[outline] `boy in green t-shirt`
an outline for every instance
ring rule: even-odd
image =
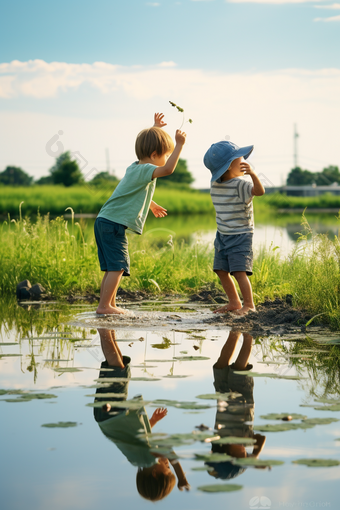
[[[111,196],[101,209],[95,223],[95,236],[98,249],[98,254],[101,270],[105,272],[101,285],[99,306],[96,310],[97,314],[124,314],[125,310],[116,306],[116,296],[121,277],[130,275],[129,263],[128,244],[125,230],[128,229],[138,234],[142,233],[149,207],[156,218],[167,216],[167,210],[152,201],[153,194],[156,186],[156,178],[173,174],[186,139],[186,133],[176,129],[175,139],[176,143],[175,147],[170,136],[162,129],[166,124],[163,120],[164,114],[156,113],[154,117],[154,126],[140,132],[136,138],[135,149],[138,160],[127,168],[125,175],[116,188]]]

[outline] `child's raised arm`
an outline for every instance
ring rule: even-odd
[[[164,114],[162,113],[155,113],[154,116],[154,126],[152,127],[156,127],[161,128],[167,125],[163,120],[164,116]]]
[[[186,133],[176,129],[175,142],[176,140],[176,145],[172,153],[164,166],[158,167],[153,171],[152,179],[169,175],[173,173],[175,169],[180,156],[181,152],[186,140]]]

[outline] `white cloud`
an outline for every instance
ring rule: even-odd
[[[171,61],[164,61],[159,64],[159,67],[175,67],[178,65],[175,62]]]
[[[156,7],[160,6],[160,3],[156,2],[148,2],[145,4],[152,7]]]
[[[339,10],[340,8],[340,4],[338,3],[333,3],[335,4],[318,5],[314,6],[315,8],[322,9]]]
[[[293,135],[293,123],[297,123],[300,135],[299,142],[300,163],[305,169],[318,170],[329,164],[340,165],[337,136],[340,130],[340,106],[338,98],[340,87],[340,69],[326,69],[314,70],[292,69],[253,73],[237,73],[207,72],[200,69],[184,69],[163,63],[153,66],[117,66],[101,62],[90,64],[49,63],[37,61],[0,63],[0,105],[6,103],[6,110],[2,112],[1,135],[3,142],[0,157],[0,169],[9,164],[16,164],[37,177],[48,172],[54,160],[45,153],[45,144],[59,130],[63,130],[62,142],[67,150],[80,151],[92,167],[105,168],[105,147],[109,147],[112,165],[121,177],[134,156],[134,141],[136,133],[152,121],[153,111],[163,111],[166,115],[167,129],[172,135],[182,122],[182,115],[169,105],[169,99],[182,106],[187,116],[193,119],[193,125],[185,124],[188,135],[183,154],[200,187],[208,187],[209,177],[202,163],[203,154],[213,142],[223,139],[227,134],[239,145],[255,144],[253,163],[259,173],[264,173],[275,184],[279,184],[292,167]]]
[[[326,18],[316,18],[312,21],[319,22],[340,22],[340,15],[335,16]]]

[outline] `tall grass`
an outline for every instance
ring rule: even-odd
[[[14,217],[18,215],[18,208],[20,203],[23,202],[22,208],[23,214],[28,216],[37,214],[37,210],[42,214],[49,214],[52,216],[58,216],[63,215],[67,207],[72,207],[75,213],[90,213],[97,214],[105,202],[111,195],[116,186],[108,185],[106,189],[91,187],[85,185],[66,188],[62,186],[43,186],[21,187],[12,187],[6,186],[0,187],[0,215],[10,215]],[[161,187],[155,191],[154,200],[164,206],[170,213],[175,214],[195,213],[200,214],[214,211],[213,207],[209,194],[196,191],[180,190],[176,188],[168,187]]]
[[[88,232],[85,237],[83,226],[73,219],[69,222],[60,217],[52,220],[47,216],[39,216],[33,224],[27,217],[3,222],[0,229],[0,293],[5,294],[14,293],[18,282],[27,278],[33,283],[39,282],[54,296],[58,297],[71,293],[99,292],[102,275],[99,266],[93,233]],[[336,328],[340,328],[340,241],[336,235],[333,240],[322,234],[313,234],[304,216],[300,241],[286,259],[280,256],[278,248],[261,249],[255,256],[252,280],[255,303],[271,298],[293,294],[294,305],[304,307],[313,314],[317,314]],[[159,239],[148,236],[129,235],[131,263],[131,278],[123,278],[122,286],[133,291],[144,290],[152,294],[167,293],[187,294],[204,289],[221,288],[212,270],[213,256],[213,247],[197,241],[192,244],[172,239],[171,235]]]

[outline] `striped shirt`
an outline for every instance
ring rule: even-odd
[[[212,182],[210,193],[216,212],[217,229],[221,234],[228,235],[233,235],[247,233],[254,233],[254,228],[253,209],[252,200],[253,196],[251,192],[253,184],[241,178],[234,178],[220,183]]]

